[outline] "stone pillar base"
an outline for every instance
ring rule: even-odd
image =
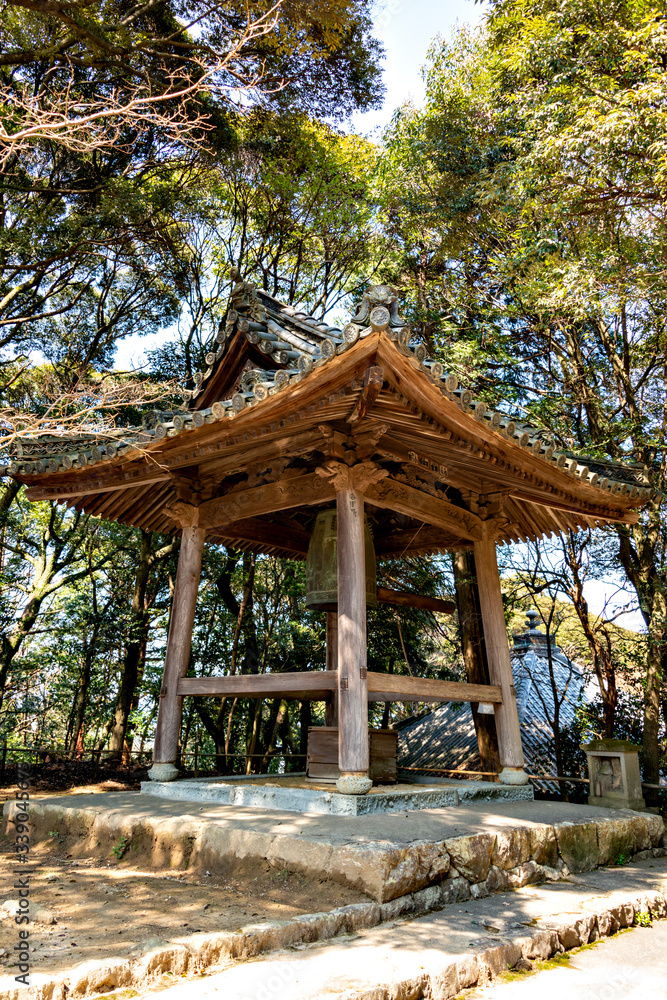
[[[528,776],[523,768],[511,767],[503,767],[499,774],[498,779],[501,784],[514,785],[523,785],[527,784],[529,780]]]
[[[179,772],[173,763],[154,763],[148,773],[150,780],[155,781],[172,781],[179,777]]]
[[[339,793],[351,795],[361,795],[366,794],[372,789],[372,781],[368,776],[366,772],[343,772],[336,782],[336,787]]]

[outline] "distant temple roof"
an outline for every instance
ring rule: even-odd
[[[549,664],[549,646],[547,636],[535,626],[539,614],[531,609],[527,614],[526,631],[514,637],[512,653],[512,666],[527,773],[555,774],[556,765],[553,744],[554,701]],[[419,719],[406,725],[399,731],[398,748],[398,766],[402,767],[476,771],[481,767],[471,707],[468,703],[448,703]],[[562,700],[560,708],[560,730],[566,729],[574,723],[577,707],[585,697],[585,682],[581,669],[552,642],[551,655],[556,686]]]
[[[290,503],[284,486],[281,513],[248,494],[250,487],[302,475],[302,483],[333,459],[346,465],[373,460],[384,483],[376,482],[366,499],[376,507],[374,533],[379,551],[412,554],[445,551],[470,541],[484,518],[495,517],[498,540],[522,540],[612,521],[633,522],[638,517],[632,510],[650,498],[651,488],[640,468],[576,455],[558,447],[547,431],[478,400],[437,362],[429,359],[423,344],[413,342],[411,330],[400,315],[396,291],[388,286],[369,287],[351,321],[340,330],[284,304],[245,281],[234,268],[234,285],[224,321],[181,410],[148,412],[141,427],[121,428],[108,432],[40,434],[15,441],[9,473],[27,485],[29,499],[56,499],[92,514],[159,531],[173,531],[175,504],[183,501],[198,504],[220,500],[216,508],[220,523],[206,525],[219,540],[255,550],[299,557],[305,555],[309,517],[320,498],[315,489]],[[306,521],[284,511],[309,504]],[[241,494],[245,489],[250,501],[246,518]],[[229,516],[221,499],[234,496]]]

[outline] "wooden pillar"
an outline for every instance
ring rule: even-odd
[[[366,604],[364,515],[364,503],[362,494],[354,489],[341,489],[336,492],[337,510],[338,655],[338,696],[339,764],[341,775],[337,782],[338,791],[347,794],[364,794],[370,790],[372,783],[368,777],[369,757],[367,677]]]
[[[501,687],[503,703],[495,708],[495,714],[501,770],[500,781],[504,783],[523,784],[529,781],[525,773],[519,721],[511,663],[509,644],[504,616],[495,541],[491,535],[485,533],[483,539],[474,543],[474,555],[487,661],[491,683]]]
[[[148,774],[152,780],[173,780],[178,774],[175,764],[178,749],[182,712],[182,697],[177,694],[178,681],[187,674],[205,534],[205,529],[193,526],[183,528],[166,652],[164,671],[160,697],[152,767]]]
[[[482,621],[474,555],[470,549],[453,551],[452,563],[457,602],[459,626],[463,658],[468,683],[481,684],[491,684],[484,645]],[[498,773],[501,769],[499,756],[495,714],[479,713],[479,703],[470,703],[476,732],[482,771]]]
[[[338,670],[338,614],[334,611],[328,611],[326,617],[326,671],[334,671]],[[326,702],[325,713],[325,726],[338,727],[338,691],[332,691],[330,700]]]

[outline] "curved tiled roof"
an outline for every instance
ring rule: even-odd
[[[640,467],[580,455],[558,446],[550,432],[481,401],[439,362],[428,358],[425,345],[413,341],[411,330],[399,314],[396,291],[388,286],[372,286],[365,294],[356,313],[342,330],[281,302],[242,279],[234,272],[235,283],[226,317],[206,358],[207,368],[196,376],[194,389],[185,393],[185,408],[174,411],[151,411],[145,415],[143,426],[94,433],[60,434],[40,434],[15,441],[11,447],[11,463],[3,471],[12,475],[38,475],[78,469],[121,457],[139,446],[145,448],[160,441],[255,407],[348,351],[359,340],[379,330],[446,396],[487,428],[490,433],[500,435],[601,492],[620,495],[645,502],[653,492]],[[237,389],[222,399],[210,399],[234,351],[246,346],[253,351],[253,366],[239,374]]]

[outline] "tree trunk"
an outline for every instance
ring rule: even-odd
[[[657,499],[649,510],[649,523],[647,528],[640,523],[629,529],[624,526],[617,528],[620,543],[619,552],[622,564],[638,595],[640,608],[648,629],[647,661],[644,694],[644,710],[642,743],[643,777],[647,783],[658,784],[660,779],[660,744],[659,740],[660,708],[662,688],[667,672],[667,598],[664,581],[656,570],[656,543],[660,536],[660,507]],[[653,790],[647,790],[646,799],[651,804],[657,804],[657,793]]]
[[[119,691],[117,697],[109,747],[111,759],[118,759],[123,753],[131,710],[133,704],[142,663],[142,653],[145,647],[146,635],[148,628],[148,613],[146,605],[146,595],[151,565],[151,533],[141,529],[141,540],[132,601],[129,634],[122,665]]]
[[[82,733],[91,675],[92,660],[94,655],[94,646],[91,644],[86,650],[74,708],[74,716],[71,736],[68,748],[72,753],[77,747]]]
[[[481,612],[477,585],[474,555],[471,550],[459,550],[453,553],[452,561],[458,610],[459,627],[466,678],[469,683],[489,684],[490,680],[483,640],[481,622]],[[495,717],[490,715],[479,715],[477,702],[471,704],[476,733],[482,771],[497,773],[501,771]]]
[[[652,784],[660,784],[660,745],[659,734],[661,715],[661,701],[662,689],[667,669],[666,665],[667,655],[665,637],[665,625],[667,621],[667,609],[664,591],[658,591],[654,597],[648,640],[646,681],[644,700],[644,725],[642,743],[644,770],[644,780]],[[657,795],[653,792],[649,797],[652,804],[657,804]]]
[[[275,699],[272,703],[267,729],[268,738],[267,738],[263,757],[260,768],[263,771],[267,770],[270,764],[271,756],[276,751],[277,737],[285,721],[287,714],[287,705],[285,700]]]
[[[255,755],[257,749],[261,726],[263,703],[263,699],[256,699],[251,702],[251,735],[246,754],[245,771],[246,774],[255,773],[254,765]]]
[[[618,698],[615,665],[613,657],[611,640],[607,631],[603,632],[606,642],[601,642],[599,633],[591,626],[588,601],[585,599],[580,566],[580,549],[575,543],[575,535],[571,531],[567,538],[563,540],[563,552],[570,570],[571,582],[567,587],[590,649],[597,681],[602,697],[605,738],[614,738]]]

